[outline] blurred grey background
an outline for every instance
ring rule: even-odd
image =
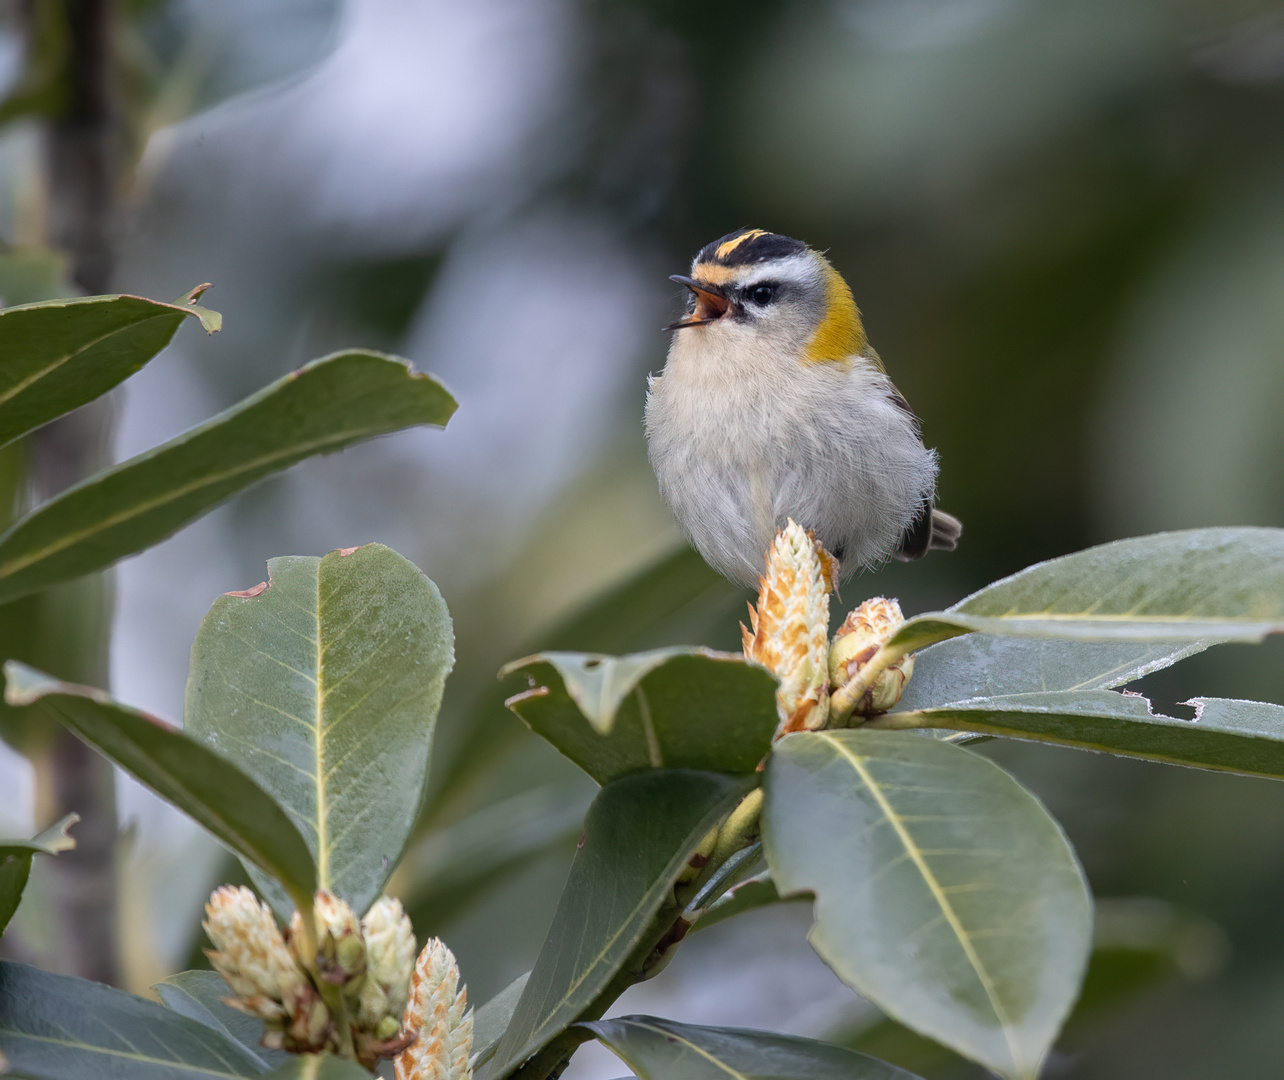
[[[119,698],[178,719],[191,639],[214,596],[261,581],[265,559],[381,540],[414,560],[440,585],[456,619],[458,649],[438,746],[439,792],[396,886],[415,902],[419,933],[440,933],[458,953],[475,1004],[530,966],[554,906],[591,786],[504,713],[494,673],[505,660],[551,643],[577,610],[681,546],[646,463],[641,414],[647,371],[659,371],[680,296],[670,281],[702,243],[742,225],[786,232],[825,250],[852,285],[872,339],[942,457],[940,503],[967,524],[959,552],[858,577],[843,599],[896,594],[909,612],[940,606],[1029,563],[1118,537],[1198,525],[1284,525],[1284,13],[1279,0],[705,0],[471,0],[174,0],[140,5],[128,47],[148,82],[141,163],[129,186],[115,288],[168,300],[207,280],[226,329],[208,340],[191,326],[116,399],[119,458],[155,445],[310,359],[346,345],[389,349],[443,378],[461,404],[447,431],[413,431],[296,467],[119,568],[111,681]],[[1048,1077],[1279,1077],[1284,1070],[1284,789],[1275,784],[1012,744],[984,747],[1045,800],[1075,842],[1103,907],[1102,936],[1154,963],[1105,982],[1107,1004],[1075,1019]],[[789,904],[697,935],[660,978],[623,998],[617,1009],[866,1041],[870,1015],[807,950],[805,905]],[[121,782],[130,833],[125,935],[130,980],[138,989],[191,961],[202,898],[232,871],[213,842],[131,783]],[[678,557],[690,603],[637,625],[580,622],[576,646],[608,650],[685,642],[734,647],[743,597]],[[1217,649],[1146,682],[1160,703],[1203,693],[1284,702],[1284,641]],[[0,128],[0,238],[22,245],[38,212],[32,128]],[[976,1070],[891,1036],[882,1049],[931,1077],[978,1076]],[[30,824],[23,766],[7,759],[3,824],[19,834]],[[585,1051],[567,1080],[620,1075],[606,1052]],[[17,76],[17,46],[11,25],[0,32],[0,87]],[[26,903],[25,933],[39,941],[39,904]]]

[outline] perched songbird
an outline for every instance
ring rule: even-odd
[[[692,309],[677,323],[663,374],[650,380],[645,412],[649,454],[662,495],[688,537],[711,566],[735,582],[756,587],[769,543],[789,518],[812,531],[839,563],[841,580],[889,558],[916,559],[932,549],[953,550],[962,531],[959,520],[932,507],[938,466],[935,452],[923,447],[917,418],[889,379],[869,343],[848,285],[822,254],[789,237],[754,229],[737,231],[707,245],[696,256],[689,277],[671,277],[692,292]]]

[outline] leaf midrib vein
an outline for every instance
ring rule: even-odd
[[[315,740],[314,738],[316,801],[317,865],[318,889],[330,889],[330,840],[328,834],[326,795],[324,706],[327,690],[324,682],[323,671],[321,573],[319,565],[316,569],[316,600],[313,617],[315,630],[314,647],[315,676],[314,717]]]
[[[138,328],[155,319],[171,317],[176,313],[180,315],[177,325],[181,323],[182,312],[167,311],[154,313],[142,319],[119,326],[71,351],[54,360],[4,391],[0,392],[0,406],[4,405],[33,385],[75,358],[113,337]]]
[[[137,1051],[131,1052],[95,1045],[73,1037],[64,1039],[38,1035],[28,1032],[9,1029],[5,1033],[19,1039],[61,1046],[76,1050],[118,1058],[135,1060],[146,1063],[152,1063],[208,1076],[224,1076],[231,1080],[244,1080],[245,1073],[221,1072],[212,1066],[196,1065],[183,1061],[145,1054]]]
[[[846,759],[865,785],[892,826],[936,901],[974,971],[1001,1025],[1014,1066],[1020,1067],[1024,1057],[1013,1037],[1012,1023],[992,981],[973,945],[967,931],[917,845],[861,758],[829,734],[821,732],[820,736]]]
[[[732,1068],[689,1039],[675,1033],[644,1023],[636,1021],[629,1021],[633,1025],[656,1034],[667,1042],[675,1042],[687,1048],[719,1069],[728,1076],[741,1080],[749,1080],[748,1075]]]
[[[208,487],[216,486],[225,481],[296,455],[309,456],[326,446],[342,443],[351,438],[378,432],[376,428],[364,427],[357,429],[349,429],[306,442],[297,443],[276,453],[261,456],[240,466],[222,471],[171,489],[149,500],[144,500],[78,531],[67,533],[40,549],[0,565],[0,580],[10,577],[35,563],[52,556],[91,537]],[[59,500],[52,500],[13,527],[15,532],[55,505]]]

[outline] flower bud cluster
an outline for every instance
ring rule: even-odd
[[[417,1040],[431,1016],[421,1018],[408,1004],[415,965],[415,940],[410,922],[398,900],[382,896],[359,921],[349,905],[323,889],[315,894],[310,927],[296,910],[284,935],[278,928],[270,910],[245,887],[221,886],[207,902],[204,927],[215,947],[207,952],[212,965],[233,992],[224,1003],[264,1021],[264,1046],[300,1053],[325,1051],[352,1056],[371,1069],[379,1059],[396,1056]],[[450,953],[435,939],[425,947],[424,956]],[[459,972],[451,956],[450,995],[455,995]]]
[[[760,579],[758,602],[750,607],[750,628],[741,626],[745,657],[773,671],[780,683],[777,693],[779,720],[776,739],[788,733],[845,725],[853,715],[867,717],[890,710],[897,703],[913,669],[913,655],[902,657],[875,675],[867,666],[905,620],[896,601],[879,597],[864,602],[847,617],[831,644],[828,638],[828,607],[836,563],[817,540],[791,520],[778,533],[767,555],[766,572]]]

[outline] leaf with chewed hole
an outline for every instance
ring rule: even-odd
[[[1197,768],[1284,780],[1284,706],[1235,699],[1197,698],[1185,703],[1196,710],[1196,718],[1188,720],[1157,713],[1143,695],[1102,690],[1018,694],[969,700],[938,707],[886,714],[871,721],[868,728],[899,729],[933,728],[1011,737]]]

